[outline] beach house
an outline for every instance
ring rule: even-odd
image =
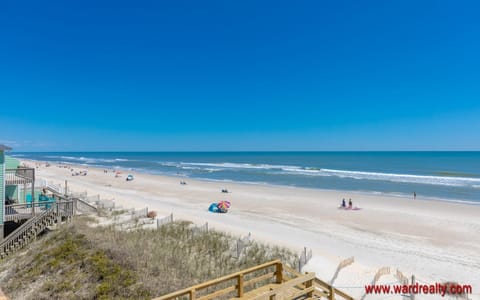
[[[4,146],[0,144],[0,201],[2,208],[1,206],[0,215],[1,213],[0,219],[1,235],[1,239],[3,239],[3,220],[5,196],[4,189],[5,189],[4,178],[4,172],[5,168],[4,161],[4,151],[8,149]]]
[[[6,223],[11,221],[16,222],[32,217],[35,213],[35,205],[32,205],[32,201],[35,197],[34,183],[35,181],[35,169],[20,166],[20,162],[15,158],[5,155],[5,152],[11,150],[11,148],[4,145],[0,145],[0,206],[0,240],[4,238],[5,232],[5,227]]]
[[[76,199],[70,199],[68,195],[63,195],[57,194],[51,192],[47,195],[48,186],[42,186],[35,190],[35,169],[20,165],[20,162],[15,158],[5,155],[5,152],[12,149],[4,145],[0,145],[0,254],[0,258],[3,258],[26,246],[48,227],[71,219],[75,213]]]
[[[0,240],[2,240],[3,239],[4,229],[5,199],[5,187],[6,189],[5,182],[5,151],[11,149],[3,145],[0,145],[0,206],[1,204],[0,213]]]

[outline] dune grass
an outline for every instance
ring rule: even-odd
[[[91,219],[79,217],[73,222],[47,234],[25,250],[5,260],[0,263],[0,283],[5,293],[13,299],[147,299],[158,296],[208,280],[275,259],[280,259],[285,263],[292,266],[298,262],[298,256],[286,249],[253,242],[240,257],[236,258],[235,243],[238,238],[219,231],[193,232],[190,222],[182,221],[163,226],[156,230],[140,229],[132,231],[120,231],[112,227],[90,226]]]

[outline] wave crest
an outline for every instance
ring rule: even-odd
[[[459,177],[445,176],[422,175],[389,173],[358,171],[329,169],[323,168],[282,165],[259,164],[241,163],[233,163],[227,162],[219,163],[197,162],[164,162],[162,165],[186,169],[197,169],[193,167],[203,170],[207,170],[212,168],[216,171],[241,169],[264,170],[269,174],[299,175],[302,176],[317,176],[330,177],[347,178],[359,180],[371,180],[407,183],[450,186],[480,188],[480,178]]]

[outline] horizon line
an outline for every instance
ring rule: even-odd
[[[50,153],[54,152],[61,153],[100,153],[98,152],[107,153],[116,153],[120,152],[133,153],[265,153],[269,152],[284,153],[291,153],[300,152],[304,153],[335,152],[480,152],[480,150],[82,150],[78,150],[74,151],[68,150],[31,151],[14,151],[10,150],[5,152],[10,153]]]

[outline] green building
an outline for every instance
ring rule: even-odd
[[[6,168],[5,163],[5,151],[10,150],[12,149],[8,147],[3,145],[0,145],[0,206],[1,204],[0,213],[0,240],[3,239],[4,218],[5,212],[5,192],[6,188],[5,181],[5,172]]]
[[[0,144],[0,232],[0,240],[4,238],[4,227],[8,221],[18,222],[31,217],[35,214],[34,205],[35,207],[35,193],[34,189],[35,175],[35,169],[31,168],[21,167],[20,162],[16,159],[5,155],[5,152],[12,149],[8,147]]]
[[[21,165],[17,159],[5,155],[11,148],[0,144],[0,255],[0,260],[26,246],[48,227],[65,220],[68,221],[75,215],[76,199],[69,200],[67,196],[60,195],[55,193],[51,196],[47,196],[47,191],[48,187],[39,187],[39,191],[35,191],[35,169],[27,166]],[[64,201],[58,201],[57,196]]]

